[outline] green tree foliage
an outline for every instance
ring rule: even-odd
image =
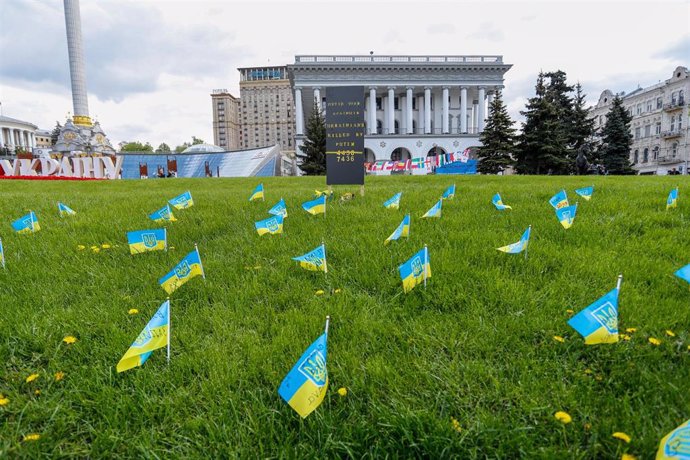
[[[296,155],[301,159],[300,169],[307,175],[324,175],[326,172],[326,132],[324,115],[315,101],[311,113],[307,122],[304,142],[299,148],[302,153]]]
[[[153,148],[148,141],[144,144],[135,140],[134,142],[125,142],[121,144],[120,150],[124,152],[152,152]]]
[[[56,125],[52,131],[51,134],[51,146],[54,146],[57,142],[62,127],[60,123],[56,121]]]
[[[156,150],[156,152],[160,153],[164,153],[171,152],[171,150],[168,144],[164,143],[161,143]]]
[[[609,174],[635,174],[629,159],[633,137],[630,131],[630,123],[632,118],[624,108],[620,97],[617,94],[614,98],[610,109],[606,116],[606,122],[601,132],[602,142],[600,152],[600,156],[603,164]]]
[[[512,125],[513,123],[503,102],[500,90],[489,106],[489,114],[483,131],[480,138],[482,145],[478,150],[477,155],[479,159],[478,172],[485,174],[495,174],[506,169],[514,163],[511,155],[514,151],[515,143],[515,131]]]
[[[198,138],[196,136],[192,136],[192,141],[191,145],[196,145],[205,143],[204,139]]]
[[[584,145],[590,147],[587,159],[589,163],[596,163],[598,159],[596,153],[593,137],[594,131],[594,119],[591,117],[590,108],[586,107],[586,94],[582,93],[582,88],[579,82],[575,86],[575,95],[573,99],[573,103],[571,115],[571,126],[569,143],[572,149],[571,164],[574,165],[578,150]]]

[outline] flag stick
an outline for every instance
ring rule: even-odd
[[[198,249],[198,247],[196,243],[194,244],[195,250],[199,259],[200,264],[202,273],[202,277],[205,281],[205,273]]]
[[[525,261],[528,258],[527,253],[529,245],[529,239],[531,236],[531,224],[528,228],[529,230],[527,244],[525,248]]]
[[[168,249],[167,234],[167,227],[164,227],[164,232],[165,246],[165,250],[167,253]]]
[[[167,297],[168,307],[168,318],[167,339],[167,361],[169,365],[170,359],[170,348],[171,326],[171,310],[170,297]]]
[[[2,268],[5,269],[6,269],[5,262],[4,249],[1,238],[0,239],[0,262],[2,262]]]
[[[621,274],[620,273],[617,280],[617,284],[616,288],[619,292],[620,290],[623,278],[623,275]]]
[[[330,315],[327,315],[326,318],[325,330],[325,334],[328,334],[329,325],[330,321]]]
[[[324,271],[326,277],[327,275],[327,263],[326,250],[325,243],[322,239],[322,245],[324,253]]]
[[[33,216],[33,211],[31,210],[29,210],[29,212],[31,223],[31,227],[32,233],[35,229],[35,226]]]
[[[428,249],[426,243],[424,247],[425,252],[424,271],[424,286],[426,290],[427,280],[427,276],[428,256]]]

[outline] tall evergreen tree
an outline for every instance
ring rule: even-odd
[[[545,98],[552,104],[556,112],[556,117],[557,123],[553,124],[551,135],[554,155],[558,158],[557,164],[551,165],[552,172],[555,174],[567,174],[572,171],[570,158],[574,157],[571,143],[572,133],[573,98],[569,95],[573,90],[573,86],[567,84],[566,79],[566,73],[561,70],[551,72],[547,72],[545,75],[549,82],[546,88]]]
[[[56,125],[52,131],[51,134],[51,146],[55,146],[58,140],[59,135],[62,128],[62,127],[59,122],[56,121]]]
[[[315,101],[309,118],[307,122],[304,141],[300,148],[301,153],[297,156],[302,159],[301,164],[299,164],[300,169],[307,175],[322,175],[326,173],[326,132],[324,115]]]
[[[591,116],[590,112],[590,108],[586,107],[586,94],[582,93],[582,88],[579,82],[575,86],[575,95],[573,99],[570,128],[570,134],[569,143],[572,153],[570,157],[572,167],[575,168],[575,159],[580,148],[586,144],[589,148],[589,152],[587,159],[589,163],[597,163],[597,158],[595,152],[593,137],[594,131],[594,120]]]
[[[633,137],[630,131],[630,125],[632,118],[624,108],[620,97],[616,95],[606,116],[606,122],[601,132],[602,137],[601,158],[603,164],[609,174],[635,174],[629,158]]]
[[[495,174],[503,170],[514,163],[512,156],[515,146],[515,130],[512,126],[513,123],[503,102],[500,90],[496,95],[489,107],[489,113],[485,127],[480,137],[482,145],[477,152],[477,157],[479,158],[478,171],[484,174]]]

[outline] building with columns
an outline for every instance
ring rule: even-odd
[[[38,127],[31,123],[4,116],[0,116],[0,152],[7,154],[14,154],[17,148],[30,153],[36,145],[36,141],[35,134]]]
[[[690,111],[687,97],[690,91],[690,73],[686,67],[677,67],[669,78],[647,88],[639,88],[627,94],[620,93],[623,104],[632,119],[630,128],[633,139],[630,154],[630,160],[638,174],[653,174],[664,175],[674,170],[688,175],[688,164],[690,160]],[[604,127],[610,106],[615,95],[608,89],[601,94],[597,103],[593,108],[591,114],[594,120],[594,127],[598,132]]]
[[[503,63],[503,56],[402,56],[356,55],[298,55],[288,68],[295,99],[295,142],[298,147],[304,140],[305,120],[309,117],[314,101],[327,112],[326,92],[328,87],[343,86],[362,86],[365,93],[365,162],[382,160],[401,160],[459,151],[480,145],[479,136],[484,127],[488,104],[497,90],[503,88],[504,75],[513,65]]]

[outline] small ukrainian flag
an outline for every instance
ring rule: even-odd
[[[269,218],[256,222],[255,221],[255,226],[257,233],[261,236],[265,234],[279,234],[283,232],[283,219],[282,214],[278,216],[273,216]]]
[[[442,197],[442,199],[451,199],[455,196],[456,185],[454,184],[450,186],[443,192]]]
[[[11,224],[13,228],[16,232],[20,234],[27,233],[32,233],[37,232],[41,230],[36,214],[32,210],[28,214],[18,219]]]
[[[618,300],[622,278],[620,274],[616,287],[571,318],[567,323],[585,338],[585,344],[590,345],[604,343],[618,343]]]
[[[195,250],[191,252],[183,259],[167,274],[159,280],[159,284],[169,295],[191,279],[200,275],[205,278],[202,264],[198,250],[195,246]]]
[[[167,250],[167,231],[164,227],[163,229],[159,229],[143,230],[128,232],[127,236],[130,254],[137,254],[150,251],[163,250]]]
[[[519,241],[496,249],[506,253],[515,254],[519,253],[527,249],[531,232],[531,225],[525,231]]]
[[[282,218],[287,218],[288,216],[287,207],[286,209],[286,204],[283,198],[280,198],[282,199],[267,212],[270,214],[284,217]]]
[[[116,367],[118,373],[143,365],[154,351],[160,348],[167,347],[167,359],[170,360],[170,303],[167,299],[159,308],[139,335],[118,363]]]
[[[557,217],[559,221],[566,230],[571,227],[574,221],[576,214],[578,204],[560,208],[555,211]]]
[[[410,225],[410,216],[408,213],[403,220],[392,234],[385,240],[384,245],[386,245],[391,241],[397,240],[401,237],[409,237]]]
[[[264,200],[264,188],[263,183],[260,183],[254,190],[251,195],[249,199],[250,202],[256,200],[260,199]]]
[[[74,215],[77,213],[76,212],[66,205],[60,202],[58,202],[58,206],[59,216],[63,217],[67,215]]]
[[[690,283],[690,264],[687,265],[674,272],[674,275]]]
[[[690,459],[690,420],[688,420],[682,424],[665,436],[660,442],[659,448],[656,455],[656,460],[686,460]]]
[[[575,193],[582,197],[586,200],[589,201],[592,197],[594,189],[593,185],[588,187],[581,188],[575,190]]]
[[[428,249],[425,245],[425,247],[400,266],[399,267],[399,273],[402,280],[404,293],[408,293],[417,285],[423,283],[426,287],[426,280],[431,277],[431,273],[430,262],[428,253]]]
[[[323,191],[315,190],[315,195],[314,193],[315,198],[321,197],[322,196],[326,196],[327,198],[332,200],[333,198],[334,192],[331,190],[325,190]]]
[[[2,266],[3,270],[5,267],[5,262],[4,249],[1,238],[0,241],[0,262]]]
[[[561,190],[561,191],[555,194],[549,201],[549,202],[556,210],[568,206],[569,204],[565,190]]]
[[[676,208],[677,206],[678,195],[679,191],[677,187],[671,191],[668,196],[667,200],[666,209],[672,208]]]
[[[493,196],[492,200],[492,204],[493,203],[497,210],[501,210],[512,209],[512,207],[504,204],[499,193],[497,193]]]
[[[299,261],[302,268],[312,271],[322,271],[327,274],[326,250],[324,243],[308,253],[297,257],[292,258],[292,260]]]
[[[441,199],[421,217],[423,218],[439,217],[441,217],[442,211],[442,205],[443,199]]]
[[[320,197],[302,204],[303,209],[309,213],[313,215],[319,214],[323,213],[325,216],[326,210],[326,195],[321,195]]]
[[[177,220],[172,213],[169,205],[167,203],[164,207],[154,212],[148,216],[150,219],[157,223],[166,222],[173,222],[177,221]]]
[[[168,203],[172,205],[176,209],[185,209],[190,207],[194,205],[193,199],[190,191],[188,191],[171,199]]]
[[[398,192],[392,197],[386,201],[384,203],[384,207],[388,209],[399,209],[400,202],[402,194],[402,192]]]
[[[327,316],[325,332],[311,344],[283,380],[278,390],[279,396],[304,419],[321,404],[328,388],[327,355],[327,343],[329,319]]]

